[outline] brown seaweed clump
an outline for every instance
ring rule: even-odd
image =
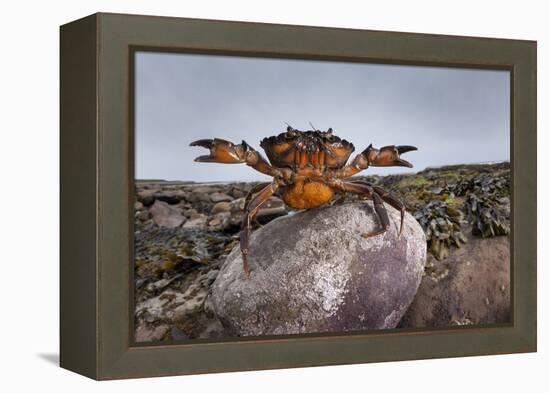
[[[506,222],[506,218],[502,211],[500,199],[492,195],[480,196],[473,193],[468,195],[466,206],[468,219],[472,224],[472,234],[475,236],[487,237],[507,235],[510,232],[509,227]]]
[[[467,241],[461,230],[461,224],[463,220],[463,213],[443,201],[437,200],[433,200],[416,212],[415,217],[424,230],[426,236],[429,253],[430,251],[436,259],[441,260],[448,256],[450,247],[454,246],[459,247]]]
[[[484,195],[494,195],[499,197],[509,195],[510,180],[508,170],[507,173],[501,174],[484,173],[471,179],[464,179],[454,184],[448,186],[457,196],[465,196],[471,193],[474,193]]]

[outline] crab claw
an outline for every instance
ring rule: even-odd
[[[214,139],[203,139],[192,142],[189,146],[199,146],[210,149],[210,154],[197,157],[193,160],[197,162],[234,163],[243,163],[244,161],[245,153],[249,147],[244,141],[241,145],[236,145],[231,142],[221,139],[216,138]]]
[[[368,161],[371,166],[399,166],[412,168],[414,166],[409,162],[402,159],[399,155],[408,152],[417,150],[417,147],[405,145],[397,146],[392,145],[390,146],[385,146],[379,149],[374,148],[370,144],[363,153],[367,158]]]

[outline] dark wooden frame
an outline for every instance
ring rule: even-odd
[[[536,42],[528,41],[249,23],[99,13],[65,25],[61,29],[61,366],[95,379],[109,379],[244,370],[266,369],[446,357],[526,352],[536,351]],[[394,330],[357,334],[262,337],[215,342],[206,341],[169,345],[135,345],[130,331],[132,322],[133,151],[132,80],[131,60],[136,49],[252,56],[500,69],[511,70],[512,229],[512,323],[504,326],[457,327],[433,330]]]

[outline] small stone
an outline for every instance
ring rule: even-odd
[[[226,194],[217,192],[215,193],[210,194],[210,200],[215,203],[222,202],[229,202],[233,200],[233,198]]]
[[[195,211],[190,214],[189,219],[193,219],[202,218],[206,216],[204,215],[203,214],[196,211]]]
[[[185,221],[185,217],[181,215],[178,209],[172,206],[165,202],[160,201],[156,201],[150,209],[150,212],[153,218],[153,221],[159,226],[170,228],[174,228],[179,226]]]
[[[183,214],[188,218],[196,217],[199,214],[197,210],[193,208],[188,209],[184,210]]]
[[[198,216],[194,218],[190,218],[183,226],[185,228],[202,229],[207,226],[206,225],[207,221],[207,217],[203,214],[199,214]]]
[[[246,198],[239,198],[230,202],[230,211],[234,213],[242,213],[243,209],[244,209],[245,199]]]
[[[193,192],[189,193],[186,198],[188,202],[211,202],[209,194],[200,192],[193,190]]]
[[[235,199],[245,197],[247,193],[242,190],[235,188],[234,187],[231,191],[231,194]]]
[[[227,201],[220,201],[214,205],[211,211],[212,214],[215,214],[223,212],[229,212],[231,207],[230,203]]]
[[[217,187],[209,186],[199,186],[192,188],[192,192],[202,194],[208,194],[216,192],[218,192],[221,190]]]
[[[165,190],[167,191],[162,191],[162,192],[155,195],[156,200],[159,200],[167,203],[172,205],[177,204],[180,202],[181,198],[177,191],[169,190]]]
[[[146,189],[138,191],[137,196],[138,201],[142,203],[143,205],[148,206],[152,205],[153,204],[155,200],[155,196],[154,196],[157,191],[158,190],[152,189]]]
[[[181,201],[179,202],[184,202],[186,200],[187,192],[183,190],[176,190],[175,192],[175,196]]]
[[[134,210],[140,210],[144,208],[144,206],[141,202],[137,201],[134,204]]]

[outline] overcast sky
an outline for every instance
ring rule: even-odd
[[[433,67],[384,65],[298,60],[139,52],[136,56],[136,178],[206,181],[259,180],[268,178],[245,165],[195,163],[192,158],[208,153],[204,148],[188,146],[196,139],[217,137],[239,143],[244,139],[258,151],[260,139],[285,131],[285,122],[300,130],[309,129],[308,121],[322,131],[332,126],[335,134],[353,143],[358,154],[371,143],[376,147],[394,144],[416,145],[419,150],[402,156],[414,164],[414,168],[370,168],[361,174],[379,174],[415,172],[429,166],[509,160],[509,105],[509,71],[502,71]]]

